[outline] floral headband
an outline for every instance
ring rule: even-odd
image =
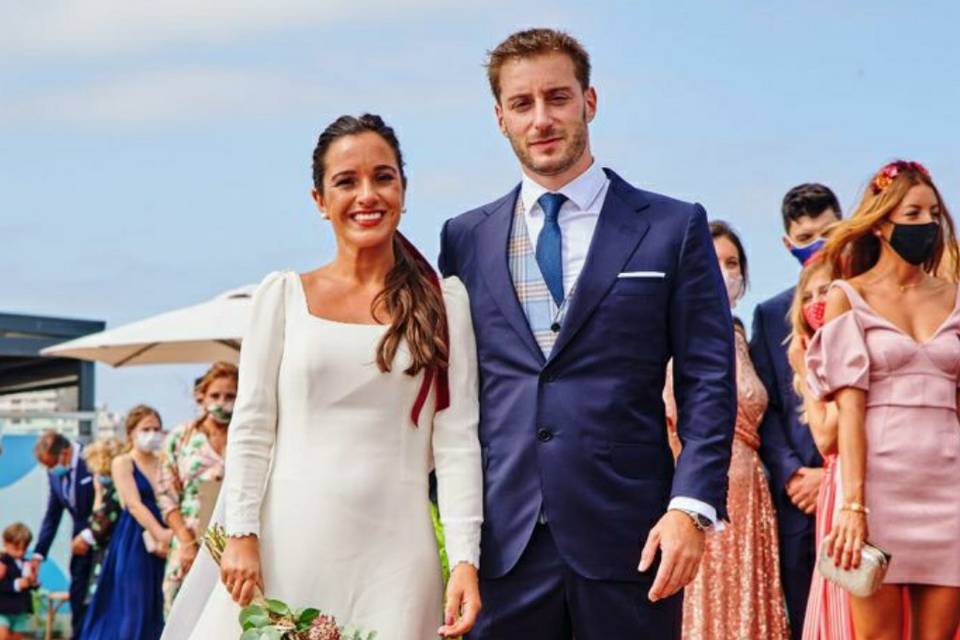
[[[929,178],[930,174],[926,168],[919,162],[898,160],[887,164],[877,172],[871,183],[872,190],[875,195],[880,193],[893,182],[896,177],[902,172],[913,171]]]

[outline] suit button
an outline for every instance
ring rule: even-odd
[[[547,442],[553,439],[553,434],[549,430],[541,428],[537,432],[537,437],[539,441],[543,442]]]

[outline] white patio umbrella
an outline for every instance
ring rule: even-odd
[[[238,362],[240,342],[249,320],[252,294],[256,285],[249,285],[228,291],[206,302],[180,309],[167,312],[135,322],[42,349],[41,356],[68,357],[105,363],[115,367],[150,364],[203,363],[218,361]]]

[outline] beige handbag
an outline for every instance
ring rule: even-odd
[[[833,557],[827,554],[828,543],[826,539],[821,546],[817,566],[818,570],[824,578],[836,584],[852,595],[863,598],[874,594],[882,584],[888,568],[891,556],[880,549],[868,543],[863,546],[861,553],[861,562],[857,569],[846,570],[835,565]]]

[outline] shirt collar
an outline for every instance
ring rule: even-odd
[[[80,455],[80,449],[79,445],[74,441],[71,445],[71,459],[70,466],[71,472],[77,468]]]
[[[556,191],[565,195],[572,204],[582,211],[588,209],[594,202],[606,183],[607,176],[595,160],[586,171]],[[526,212],[532,212],[539,198],[550,190],[544,187],[524,173],[522,179],[520,196]]]

